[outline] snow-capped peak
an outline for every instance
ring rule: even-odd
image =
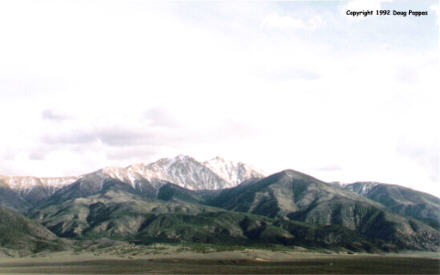
[[[146,166],[145,167],[143,175],[151,181],[156,180],[168,181],[179,185],[185,188],[196,190],[199,189],[220,189],[229,184],[208,168],[193,158],[185,155],[179,155],[173,158],[169,158],[161,159]]]
[[[124,182],[129,182],[132,186],[134,180],[130,175],[126,168],[118,167],[106,167],[98,171],[98,173],[101,173],[107,176]]]
[[[220,157],[216,157],[210,160],[204,162],[200,162],[190,156],[184,155],[179,155],[172,158],[163,158],[149,164],[139,163],[131,165],[127,167],[106,167],[91,173],[76,177],[43,178],[31,177],[0,177],[0,182],[4,182],[12,189],[20,191],[30,189],[37,185],[50,187],[53,192],[58,189],[79,180],[82,182],[101,182],[109,178],[113,178],[131,185],[134,189],[138,182],[142,182],[147,181],[157,187],[161,185],[165,182],[170,182],[178,185],[182,187],[194,190],[212,189],[220,189],[233,187],[250,178],[262,177],[263,175],[245,164],[240,162],[227,161]]]
[[[263,174],[250,167],[250,166],[240,162],[228,161],[218,156],[210,160],[204,162],[203,164],[209,168],[226,181],[230,183],[235,186],[248,179],[262,177]]]
[[[251,168],[248,165],[238,162],[227,161],[219,157],[204,162],[200,162],[190,156],[184,155],[179,155],[172,158],[162,158],[155,162],[149,164],[137,163],[126,168],[130,173],[134,173],[151,182],[159,180],[174,183],[182,187],[194,190],[209,189],[221,189],[235,186],[243,181],[248,179],[262,176],[262,174]]]

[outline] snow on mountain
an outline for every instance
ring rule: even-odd
[[[158,188],[166,182],[170,182],[191,190],[215,190],[233,187],[248,179],[262,177],[263,175],[245,164],[238,162],[227,161],[218,157],[208,161],[200,162],[189,156],[179,155],[173,158],[162,158],[155,162],[148,164],[140,163],[129,166],[125,168],[117,167],[107,167],[90,174],[89,179],[93,174],[94,178],[98,176],[103,179],[107,177],[113,178],[129,184],[134,188],[140,187],[142,182],[148,181],[153,187]]]
[[[350,184],[344,186],[345,189],[352,191],[360,195],[365,196],[369,193],[369,191],[379,184],[380,183],[372,182],[360,182],[356,183]]]
[[[147,165],[141,164],[137,164],[127,167],[128,170],[142,176],[150,182],[154,182],[158,180],[174,183],[182,187],[193,190],[220,189],[230,187],[230,183],[215,173],[207,167],[193,158],[188,156],[180,155],[173,158],[164,158]]]
[[[4,183],[11,189],[22,192],[26,192],[36,186],[43,186],[55,189],[63,188],[62,187],[72,183],[80,177],[71,176],[73,177],[49,177],[41,178],[30,176],[0,176],[0,180]]]
[[[81,184],[89,185],[93,184],[98,191],[102,187],[105,180],[111,178],[129,184],[135,189],[144,188],[146,183],[150,184],[153,188],[157,189],[167,182],[173,183],[185,188],[193,190],[215,190],[233,187],[248,179],[264,176],[244,163],[228,161],[218,157],[204,162],[200,162],[189,156],[179,155],[173,158],[164,158],[149,164],[140,163],[125,167],[106,167],[91,173],[76,177],[57,177],[49,178],[27,177],[8,177],[0,176],[0,182],[4,183],[11,189],[25,196],[32,196],[32,200],[41,200],[51,195],[59,189],[77,181]]]
[[[133,187],[135,186],[135,182],[140,180],[144,178],[135,171],[131,171],[127,168],[117,167],[107,167],[97,171],[97,173],[101,173],[103,175],[116,179],[120,180],[120,181],[128,183]]]
[[[41,178],[29,176],[0,176],[0,184],[6,185],[14,193],[14,196],[32,204],[37,203],[51,196],[58,190],[76,181],[79,177],[63,177]]]
[[[263,174],[243,163],[239,162],[228,161],[221,158],[218,156],[210,160],[203,162],[203,164],[210,169],[227,182],[230,184],[226,187],[232,187],[237,185],[246,180],[253,178],[258,178],[263,177]]]

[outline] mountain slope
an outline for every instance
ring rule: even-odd
[[[306,218],[304,215],[303,219],[311,221],[315,219],[311,211],[319,204],[332,202],[342,198],[353,201],[370,204],[378,208],[382,207],[381,205],[367,200],[354,193],[342,189],[318,180],[305,174],[291,170],[286,170],[281,172],[260,180],[243,184],[231,189],[225,190],[218,196],[209,202],[210,204],[224,208],[244,212],[248,212],[273,217],[277,216],[284,217],[294,213],[298,216],[308,214]],[[343,225],[350,228],[355,228],[353,224],[344,223]]]
[[[0,181],[0,207],[4,207],[16,210],[17,211],[23,213],[27,211],[29,209],[30,205],[27,201],[22,198],[18,193],[10,189],[9,186],[4,183]]]
[[[245,184],[223,191],[216,197],[208,202],[211,205],[231,210],[256,214],[290,220],[296,220],[318,225],[340,225],[359,232],[370,238],[379,239],[390,242],[401,248],[436,249],[440,246],[440,232],[415,220],[410,220],[387,211],[383,205],[360,196],[355,193],[321,181],[307,175],[291,170],[287,170],[249,184]]]
[[[359,182],[351,184],[345,185],[344,189],[355,192],[369,199],[373,200],[382,204],[395,213],[400,215],[412,217],[422,221],[438,229],[440,228],[440,199],[428,194],[410,189],[402,186],[371,182]]]
[[[29,207],[49,197],[61,188],[74,182],[79,177],[59,177],[49,178],[27,177],[14,177],[0,176],[0,197],[7,196],[12,196],[24,206]],[[21,211],[23,207],[13,206],[12,208]]]
[[[10,209],[0,207],[0,247],[15,250],[21,251],[25,253],[36,252],[44,250],[59,250],[62,248],[62,244],[54,234],[42,226],[26,218]]]
[[[423,223],[407,219],[386,211],[385,207],[351,192],[322,182],[306,175],[292,171],[285,171],[261,180],[250,180],[234,188],[224,190],[218,194],[189,190],[167,182],[159,187],[156,192],[146,195],[130,185],[115,179],[100,179],[90,178],[83,182],[79,181],[59,191],[44,205],[32,210],[28,215],[41,223],[59,236],[82,239],[105,237],[140,242],[149,242],[155,239],[171,241],[184,240],[205,242],[223,242],[228,239],[238,242],[263,242],[291,244],[293,235],[296,244],[304,242],[312,246],[314,233],[318,235],[320,242],[318,246],[324,245],[324,239],[328,237],[328,245],[344,246],[348,249],[349,243],[342,242],[352,234],[356,249],[379,248],[387,250],[409,249],[434,250],[440,246],[440,233]],[[258,221],[259,227],[250,233],[243,227],[245,217]],[[202,205],[205,196],[213,198],[209,203],[231,210],[249,213],[238,213]],[[332,236],[326,235],[325,230],[330,230]],[[258,214],[263,216],[255,216],[251,214]]]
[[[204,199],[203,194],[200,194],[195,191],[186,189],[174,184],[169,183],[164,185],[159,189],[157,196],[158,201],[159,200],[168,201],[177,200],[194,203],[200,203],[204,202]]]
[[[249,214],[233,212],[194,203],[189,203],[176,198],[168,201],[158,200],[147,200],[122,188],[116,180],[108,184],[101,192],[86,197],[82,197],[50,205],[31,211],[30,216],[48,228],[59,236],[80,239],[94,239],[104,237],[119,240],[125,240],[140,243],[147,243],[159,241],[172,242],[188,241],[195,242],[241,244],[255,244],[259,243],[297,245],[326,248],[342,248],[359,251],[372,251],[383,249],[394,248],[382,243],[374,243],[356,232],[336,226],[319,227],[297,222],[281,221]],[[182,188],[173,185],[172,188]],[[186,190],[192,194],[194,191]]]

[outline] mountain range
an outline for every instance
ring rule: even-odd
[[[30,243],[29,250],[48,249],[60,249],[59,243],[65,238],[81,241],[103,238],[126,241],[138,244],[147,244],[153,242],[193,242],[243,244],[266,244],[374,252],[379,251],[422,250],[437,251],[440,247],[440,234],[439,227],[440,199],[431,195],[396,185],[361,182],[343,185],[331,184],[293,170],[286,170],[266,177],[260,172],[243,163],[227,161],[218,157],[202,163],[191,157],[180,155],[174,158],[161,159],[149,164],[136,164],[124,168],[108,167],[82,176],[62,178],[0,177],[0,215],[9,215],[20,224],[28,224],[14,229],[18,238]],[[13,243],[6,246],[11,249],[24,247]],[[2,218],[3,227],[8,229],[8,218]],[[39,235],[28,228],[38,228]],[[48,245],[36,245],[32,242],[42,242]],[[5,246],[4,240],[0,239],[0,246]]]
[[[130,185],[137,190],[143,190],[146,192],[157,192],[158,188],[169,182],[190,190],[217,190],[232,187],[248,179],[263,177],[263,174],[250,166],[240,162],[227,161],[219,157],[216,157],[208,161],[200,162],[191,157],[182,155],[179,155],[173,158],[164,158],[152,163],[148,164],[139,163],[125,167],[107,167],[81,176],[41,178],[31,176],[27,177],[16,177],[0,176],[0,199],[0,205],[17,209],[22,212],[27,210],[50,197],[57,191],[74,183],[80,183],[82,193],[87,191],[88,186],[91,188],[99,188],[106,179],[116,179]],[[91,182],[96,183],[96,185],[90,185]]]

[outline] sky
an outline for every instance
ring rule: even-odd
[[[218,156],[247,163],[269,174],[285,169],[294,169],[326,181],[352,182],[357,181],[375,181],[398,184],[440,196],[440,102],[439,83],[440,67],[439,20],[440,1],[364,0],[340,1],[192,1],[31,1],[0,1],[0,175],[62,176],[83,174],[108,166],[126,166],[138,162],[150,163],[160,158],[186,154],[202,161]],[[347,16],[347,10],[360,11],[369,9],[429,11],[427,16]]]

